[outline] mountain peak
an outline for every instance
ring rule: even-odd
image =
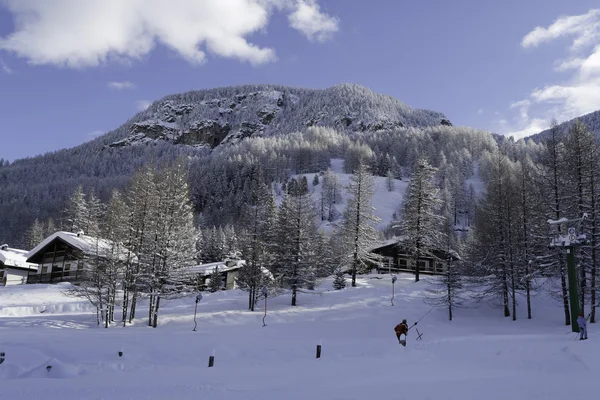
[[[118,147],[145,144],[157,141],[166,141],[178,145],[213,148],[226,143],[234,143],[247,137],[280,135],[300,131],[312,126],[331,127],[343,132],[359,132],[389,130],[411,127],[421,128],[439,125],[451,125],[446,117],[438,112],[414,109],[390,96],[375,93],[366,87],[351,83],[342,83],[326,89],[306,89],[272,84],[234,86],[194,91],[170,95],[152,103],[148,109],[135,116],[128,124],[106,135],[102,140],[108,147]]]

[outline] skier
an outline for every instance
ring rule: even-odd
[[[586,319],[583,313],[580,313],[577,319],[578,327],[579,325],[580,335],[580,340],[586,340],[588,339],[587,334],[587,326]]]
[[[403,319],[401,323],[397,325],[394,329],[398,340],[400,344],[406,346],[406,337],[408,330],[407,320]],[[401,340],[400,338],[403,333],[405,335],[405,339]]]

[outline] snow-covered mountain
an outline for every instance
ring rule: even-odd
[[[451,125],[450,121],[441,113],[433,111],[414,109],[389,96],[374,93],[370,89],[354,84],[341,84],[323,90],[295,88],[275,85],[250,85],[195,91],[168,96],[151,104],[149,108],[134,117],[130,122],[109,135],[108,147],[119,147],[164,141],[185,145],[214,148],[222,143],[234,143],[249,136],[272,136],[300,131],[311,126],[325,126],[335,128],[339,131],[352,132],[379,131],[407,127],[421,128],[440,125]]]
[[[0,165],[0,240],[13,246],[25,246],[24,235],[35,219],[59,221],[68,198],[80,184],[87,192],[92,191],[105,203],[113,190],[123,188],[137,169],[151,160],[158,163],[167,163],[179,157],[197,160],[201,158],[200,164],[211,163],[215,152],[236,151],[237,146],[244,155],[250,151],[245,146],[251,141],[270,140],[271,153],[265,163],[277,162],[279,166],[295,170],[292,164],[300,162],[307,153],[323,152],[321,159],[341,156],[352,143],[361,141],[363,148],[367,142],[374,146],[371,152],[381,158],[396,156],[399,167],[409,168],[416,154],[426,152],[437,154],[447,146],[436,138],[447,136],[452,137],[465,130],[453,126],[443,113],[414,109],[389,96],[377,94],[362,86],[351,84],[340,84],[324,90],[296,88],[274,85],[249,85],[203,90],[171,95],[156,101],[119,127],[82,145],[16,161],[8,165]],[[310,126],[315,130],[335,130],[338,139],[325,139],[329,144],[322,148],[308,138],[297,141]],[[195,196],[196,207],[201,210],[206,199]],[[302,172],[319,172],[314,165]],[[251,151],[255,157],[265,151]],[[198,183],[192,189],[199,193]],[[320,132],[323,138],[330,134]],[[252,164],[252,159],[243,161]]]
[[[573,119],[562,123],[558,125],[559,129],[563,132],[566,133],[578,118],[591,132],[595,133],[596,137],[600,138],[600,110],[598,110],[593,112]],[[535,141],[538,142],[545,139],[550,134],[550,129],[547,129],[537,134],[530,137]]]

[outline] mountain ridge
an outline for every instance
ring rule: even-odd
[[[376,93],[365,87],[355,84],[343,83],[323,89],[310,89],[281,85],[270,84],[230,86],[184,92],[165,96],[155,101],[145,110],[135,115],[125,124],[99,138],[106,147],[119,147],[151,143],[159,140],[191,146],[213,148],[223,143],[234,143],[250,136],[270,136],[300,131],[311,126],[324,126],[347,132],[389,130],[406,127],[423,128],[438,125],[452,125],[447,117],[441,112],[413,108],[391,96]]]
[[[148,162],[161,164],[171,162],[180,157],[208,160],[216,148],[224,150],[245,143],[246,138],[290,139],[297,146],[283,151],[293,158],[296,152],[328,152],[326,148],[317,150],[310,148],[321,145],[298,141],[298,135],[311,127],[315,129],[331,129],[339,133],[338,152],[343,151],[348,144],[388,132],[401,138],[424,129],[454,128],[444,114],[434,111],[414,109],[390,96],[375,93],[366,87],[354,84],[341,84],[324,89],[295,88],[281,85],[243,85],[201,90],[169,95],[153,102],[146,110],[137,113],[117,128],[80,145],[17,160],[0,168],[0,241],[16,246],[24,246],[24,233],[35,220],[59,219],[71,194],[80,185],[103,201],[107,201],[113,190],[123,188],[138,169]],[[414,156],[415,146],[411,144],[412,151],[406,148],[398,151],[407,160]],[[351,151],[364,151],[358,146]],[[284,162],[294,162],[284,158]]]

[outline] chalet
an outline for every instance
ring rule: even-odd
[[[217,262],[197,265],[184,268],[182,272],[186,275],[197,285],[200,290],[206,289],[211,276],[217,268],[221,276],[223,284],[223,289],[233,289],[236,287],[235,282],[235,278],[237,277],[239,269],[244,265],[245,261],[228,260],[227,261]]]
[[[75,233],[60,231],[49,236],[27,254],[27,262],[38,264],[38,269],[30,273],[26,283],[51,283],[65,281],[76,281],[82,278],[89,269],[91,260],[102,259],[113,259],[117,246],[110,240],[85,235],[83,232]],[[127,250],[121,247],[118,251],[117,258],[122,261],[126,261],[128,256]]]
[[[193,282],[197,285],[200,290],[205,290],[210,282],[210,277],[217,267],[221,276],[223,284],[222,289],[228,290],[236,288],[236,279],[240,270],[245,264],[245,260],[226,260],[226,261],[203,264],[184,268],[184,272],[189,278]],[[267,269],[263,268],[262,269],[263,274],[273,277]]]
[[[383,263],[377,267],[378,273],[411,272],[415,272],[415,261],[407,248],[403,244],[402,238],[395,237],[371,249],[370,252],[377,254],[383,258]],[[456,252],[449,252],[439,249],[434,249],[432,254],[421,258],[419,261],[419,269],[420,273],[433,275],[445,273],[447,262],[461,260]]]
[[[27,277],[30,271],[36,272],[38,267],[36,264],[26,262],[28,251],[11,248],[5,244],[0,247],[0,286],[16,285],[27,283]]]

